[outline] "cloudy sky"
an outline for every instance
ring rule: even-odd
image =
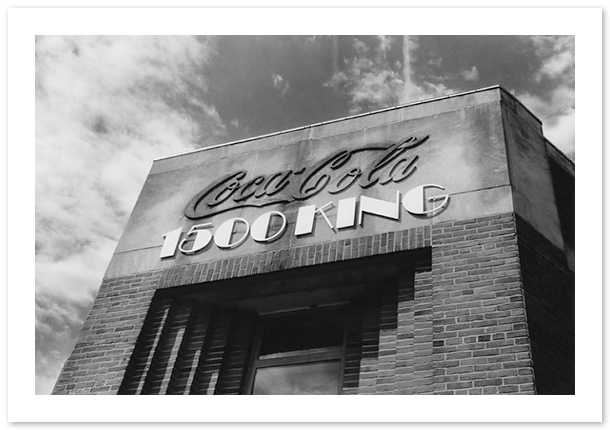
[[[35,161],[36,205],[36,393],[48,394],[72,348],[100,284],[107,265],[154,158],[188,150],[259,135],[418,100],[500,84],[513,93],[542,120],[546,137],[574,159],[574,86],[575,60],[574,36],[293,36],[145,37],[73,37],[36,37],[36,157]]]

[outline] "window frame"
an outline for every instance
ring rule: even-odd
[[[258,369],[304,364],[309,364],[339,361],[339,373],[337,395],[341,395],[343,390],[343,383],[345,368],[349,308],[344,305],[339,306],[333,306],[303,310],[266,315],[261,315],[256,332],[253,352],[248,371],[248,376],[245,393],[243,394],[253,395],[255,377]],[[274,357],[259,356],[266,327],[305,317],[313,318],[320,317],[328,319],[337,318],[337,312],[340,312],[342,335],[341,346],[336,346],[293,351],[271,354]]]

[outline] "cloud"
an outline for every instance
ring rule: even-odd
[[[277,74],[272,74],[272,79],[274,88],[280,91],[280,95],[283,99],[290,87],[290,84],[286,81],[284,79],[281,75]]]
[[[555,78],[563,74],[566,70],[570,70],[570,69],[574,64],[574,57],[572,52],[562,52],[549,58],[544,64],[540,71],[540,76],[547,76],[551,78]]]
[[[461,76],[464,80],[468,81],[472,81],[474,82],[478,80],[479,78],[479,73],[476,67],[474,65],[470,70],[462,71]]]
[[[426,81],[422,79],[417,81],[414,78],[413,65],[417,59],[415,52],[419,45],[417,36],[403,36],[403,89],[400,98],[400,103],[406,103],[419,100],[432,98],[452,93],[456,91],[448,87],[440,81],[444,79],[436,79],[437,82]],[[438,58],[438,64],[440,65],[442,60]]]
[[[428,62],[428,64],[437,68],[441,66],[442,64],[442,58],[440,57],[432,57]]]
[[[554,144],[571,158],[575,160],[575,110],[571,109],[565,114],[558,117],[554,121],[544,128],[544,135]]]
[[[517,93],[518,98],[541,119],[545,136],[560,149],[574,159],[575,155],[575,42],[574,36],[532,36],[531,40],[541,61],[540,66],[534,77],[536,81],[544,85],[547,90],[540,91],[535,94],[531,92]]]
[[[401,77],[400,64],[390,64],[387,58],[387,54],[395,40],[393,37],[379,36],[377,46],[371,48],[357,38],[353,40],[352,46],[356,54],[351,60],[345,60],[343,67],[335,66],[336,70],[331,79],[324,85],[340,91],[344,91],[350,96],[350,113],[357,113],[367,108],[379,108],[393,105],[398,103],[403,84]]]
[[[332,77],[325,85],[348,94],[350,105],[350,114],[358,113],[368,109],[376,109],[419,100],[445,95],[454,91],[442,83],[442,79],[437,79],[433,82],[420,79],[416,80],[413,70],[413,65],[416,60],[415,51],[418,46],[418,40],[416,36],[402,36],[402,48],[403,62],[390,62],[388,53],[392,47],[399,39],[389,36],[378,36],[376,45],[371,47],[358,39],[354,39],[352,46],[356,54],[353,58],[344,61],[343,67],[338,67]],[[438,58],[437,62],[439,66],[442,60]]]
[[[215,109],[192,94],[205,94],[207,87],[201,71],[213,49],[213,40],[190,37],[61,37],[37,37],[36,44],[36,350],[37,392],[47,391],[73,346],[74,338],[66,335],[77,333],[96,293],[117,241],[154,158],[191,149],[203,143],[213,143],[225,133],[224,124]]]
[[[535,47],[538,56],[543,60],[540,68],[536,76],[537,81],[542,80],[546,78],[551,79],[574,80],[575,52],[575,40],[574,36],[532,36],[531,39]]]
[[[526,93],[518,94],[518,98],[537,116],[539,117],[543,124],[543,130],[545,137],[565,153],[573,159],[575,158],[575,120],[574,87],[566,84],[555,88],[547,95],[543,96]]]

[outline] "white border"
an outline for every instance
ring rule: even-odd
[[[601,215],[601,40],[601,9],[262,9],[17,9],[8,9],[8,250],[8,316],[9,328],[8,351],[8,420],[15,422],[64,421],[85,422],[98,421],[131,422],[269,421],[438,422],[475,421],[484,422],[601,421],[602,296],[600,219]],[[577,65],[577,209],[577,394],[573,396],[413,396],[408,398],[401,396],[278,397],[271,399],[248,397],[205,397],[34,396],[34,78],[34,34],[210,34],[575,34]]]

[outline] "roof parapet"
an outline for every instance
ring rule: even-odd
[[[410,102],[395,106],[335,119],[294,128],[271,133],[238,140],[191,150],[154,159],[153,162],[177,157],[194,153],[252,141],[294,132],[343,121],[395,110],[403,108],[462,96],[487,91],[494,89],[499,89],[508,95],[518,103],[541,124],[541,120],[517,98],[501,85],[495,85],[479,89],[426,99]]]

